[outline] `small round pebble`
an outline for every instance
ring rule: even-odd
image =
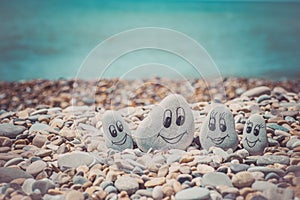
[[[255,179],[251,173],[250,172],[242,171],[244,172],[239,172],[232,177],[232,183],[235,187],[239,188],[248,187],[252,185],[252,184],[255,180]]]
[[[120,191],[126,191],[128,195],[130,195],[134,193],[138,190],[139,186],[139,185],[136,179],[131,177],[125,176],[123,176],[119,178],[115,181],[115,187]]]

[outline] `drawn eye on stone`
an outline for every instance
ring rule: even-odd
[[[220,113],[219,122],[219,127],[222,132],[224,132],[228,129],[227,128],[225,120],[225,117],[224,119],[225,115],[225,111],[224,113]]]
[[[172,118],[172,113],[168,108],[166,111],[165,109],[164,115],[163,124],[165,128],[169,128],[171,124]]]
[[[247,124],[246,132],[249,133],[251,133],[253,125],[253,123],[249,121]]]
[[[260,129],[260,125],[256,125],[254,128],[253,134],[256,136],[260,135],[259,134]]]
[[[123,130],[123,126],[121,122],[119,121],[117,121],[116,124],[117,128],[119,131],[120,132],[124,131]]]
[[[210,116],[209,123],[209,125],[208,126],[210,131],[214,131],[216,128],[216,118],[215,118],[217,114],[217,111],[216,113],[212,112]]]
[[[183,108],[182,107],[178,107],[176,111],[176,122],[177,126],[182,126],[184,124],[185,120],[185,113]]]
[[[117,137],[117,133],[116,129],[114,125],[110,125],[109,128],[110,133],[112,137]]]

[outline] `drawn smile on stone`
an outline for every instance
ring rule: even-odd
[[[228,133],[226,136],[222,137],[212,138],[208,136],[206,137],[209,139],[216,145],[219,145],[223,143],[227,136],[228,137],[229,137]]]
[[[253,141],[249,141],[246,137],[245,139],[246,141],[248,146],[251,148],[253,148],[259,140],[260,143],[261,141],[259,139],[259,138],[256,140],[252,142]]]
[[[120,140],[115,142],[113,141],[112,140],[112,144],[117,145],[122,145],[126,142],[127,138],[127,134],[125,134],[123,138]]]
[[[166,142],[170,144],[175,144],[179,142],[183,137],[186,133],[187,135],[187,131],[183,132],[183,133],[171,138],[165,137],[160,134],[162,133],[159,133],[157,137],[159,137],[159,136]]]

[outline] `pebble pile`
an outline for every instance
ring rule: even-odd
[[[133,135],[144,120],[158,103],[170,93],[169,89],[156,84],[144,85],[142,81],[119,81],[112,95],[112,87],[117,80],[104,80],[98,83],[79,81],[75,84],[86,86],[79,92],[75,94],[77,100],[73,99],[74,80],[44,81],[40,80],[18,83],[0,83],[0,199],[47,200],[83,200],[88,199],[99,200],[104,199],[108,200],[119,199],[123,200],[136,199],[150,200],[155,199],[196,200],[205,199],[209,200],[230,199],[246,200],[263,199],[300,199],[300,81],[273,82],[261,80],[229,79],[224,81],[227,99],[224,103],[233,115],[235,130],[238,137],[238,143],[235,150],[225,150],[217,146],[202,148],[199,137],[204,123],[211,109],[210,96],[202,80],[192,82],[196,92],[191,96],[183,94],[186,88],[176,81],[157,79],[143,81],[165,82],[174,86],[176,92],[186,97],[192,112],[195,124],[193,141],[186,150],[178,149],[163,150],[151,148],[143,152],[134,144],[132,148],[121,151],[107,147],[102,124],[104,113],[110,109],[117,109],[125,122]],[[254,128],[247,132],[247,123],[254,114],[261,116],[265,122],[265,128],[268,145],[263,151],[250,152],[243,147],[243,134],[255,134]],[[92,97],[87,87],[97,83],[97,90]],[[132,85],[143,85],[137,89],[131,90]],[[258,119],[251,118],[251,122],[261,124]],[[218,93],[218,89],[211,89],[211,93]],[[117,120],[114,124],[118,129]],[[114,102],[109,101],[113,96]]]

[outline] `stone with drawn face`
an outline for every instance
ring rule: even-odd
[[[238,136],[235,130],[235,127],[233,115],[227,107],[223,105],[218,105],[214,107],[213,107],[208,114],[202,126],[200,134],[200,142],[203,148],[207,150],[211,147],[213,146],[221,148],[225,150],[227,150],[230,148],[234,150],[236,149],[239,141],[238,140]]]
[[[243,130],[243,141],[242,139],[243,146],[249,153],[251,155],[261,155],[264,151],[264,150],[267,145],[267,137],[265,121],[262,116],[256,114],[252,115],[251,115],[249,119],[247,120]]]
[[[121,151],[128,148],[133,148],[133,141],[131,137],[131,132],[128,126],[123,119],[118,111],[114,111],[110,110],[104,113],[102,121],[104,134],[105,142],[107,147]]]
[[[192,143],[194,135],[194,120],[193,115],[191,109],[185,99],[180,95],[176,94],[172,94],[163,99],[159,105],[157,105],[141,123],[138,128],[135,134],[136,142],[139,148],[143,151],[148,151],[150,148],[155,149],[185,149]]]

